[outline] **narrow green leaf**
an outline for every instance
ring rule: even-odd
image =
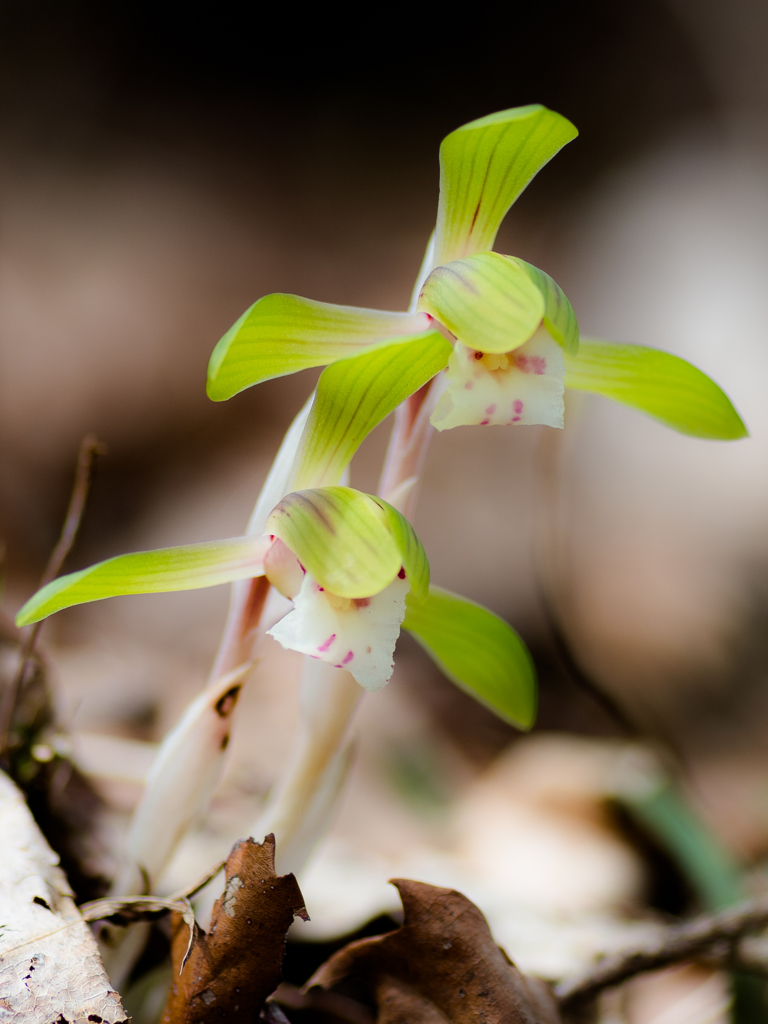
[[[748,436],[747,430],[728,397],[708,376],[684,360],[667,352],[643,346],[625,345],[582,339],[578,356],[566,355],[566,388],[596,393],[642,411],[681,433],[701,438],[731,440]]]
[[[207,394],[213,401],[222,401],[257,383],[359,354],[362,349],[370,344],[427,329],[428,323],[423,315],[373,310],[323,303],[288,294],[276,293],[264,297],[252,305],[218,342],[209,360]]]
[[[440,150],[440,193],[437,224],[436,263],[440,264],[491,249],[503,218],[514,201],[540,169],[565,145],[578,135],[576,128],[564,117],[538,104],[501,111],[465,125],[445,137]]]
[[[115,596],[199,589],[263,574],[262,562],[268,543],[263,538],[241,537],[230,539],[121,555],[96,564],[83,570],[60,577],[41,589],[23,606],[16,619],[17,626],[24,626],[42,619],[64,608]]]
[[[552,337],[568,352],[574,355],[579,351],[579,328],[575,314],[570,302],[561,288],[547,273],[519,258],[507,256],[507,259],[514,262],[525,271],[540,291],[545,302],[544,324]]]
[[[381,345],[356,357],[336,362],[324,370],[319,380],[316,398],[302,436],[292,490],[336,484],[364,438],[403,401],[420,388],[447,365],[452,349],[450,344],[437,330],[415,335],[393,344]]]
[[[536,675],[530,656],[522,640],[506,622],[482,606],[445,590],[432,586],[426,601],[420,605],[408,595],[403,629],[410,631],[447,677],[501,717],[522,729],[529,729],[535,721],[537,698]]]
[[[434,317],[467,347],[489,353],[507,352],[525,343],[539,327],[545,312],[544,297],[529,273],[514,261],[494,252],[485,252],[437,267],[426,280],[419,299],[419,308]]]
[[[411,586],[411,595],[418,601],[425,601],[429,595],[430,569],[425,550],[409,521],[399,511],[379,497],[372,498],[383,512],[387,523],[398,550],[402,565]]]
[[[371,597],[385,588],[396,576],[402,565],[401,555],[383,510],[374,498],[348,487],[334,486],[293,492],[282,499],[267,520],[266,531],[281,538],[294,553],[299,561],[321,586],[342,597],[355,598]]]

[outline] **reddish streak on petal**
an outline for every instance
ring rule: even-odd
[[[480,425],[489,425],[490,423],[490,419],[486,419],[482,421],[481,421]]]
[[[342,664],[346,665],[347,664],[353,659],[354,655],[353,651],[350,650],[343,660]]]
[[[513,402],[513,409],[516,414],[521,414],[523,410],[523,402],[518,399]]]
[[[497,407],[496,404],[492,404],[485,409],[486,414],[490,416],[491,415],[495,412]]]
[[[483,357],[484,353],[481,351],[475,351],[474,356],[475,360],[481,360]]]
[[[403,566],[402,565],[398,573],[398,578],[400,579],[404,579],[406,578],[406,574],[405,570]]]
[[[364,608],[370,606],[370,598],[361,598],[357,599],[353,599],[356,609]]]
[[[473,381],[469,381],[464,384],[464,389],[469,390],[473,389],[474,385]]]
[[[336,638],[336,634],[332,634],[322,645],[317,648],[318,652],[326,652],[330,647],[333,642]]]
[[[539,356],[533,356],[531,359],[531,363],[533,367],[533,372],[537,375],[543,375],[546,370],[546,358]]]
[[[514,416],[511,421],[511,423],[515,423],[520,421],[521,417],[519,416]]]

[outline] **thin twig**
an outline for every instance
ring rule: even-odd
[[[603,990],[616,985],[638,974],[709,955],[730,966],[736,963],[749,970],[748,964],[757,958],[739,957],[737,945],[744,935],[768,925],[768,896],[763,896],[715,914],[703,915],[685,923],[668,927],[656,942],[603,958],[590,970],[572,978],[561,981],[554,989],[562,1009],[569,1009],[592,999]],[[761,963],[760,972],[765,971],[765,965]]]
[[[89,491],[93,461],[97,455],[106,453],[106,446],[93,434],[88,434],[82,441],[79,450],[71,496],[59,539],[49,559],[39,586],[45,586],[58,576],[77,536]],[[15,677],[4,693],[0,713],[0,755],[6,751],[14,711],[18,697],[28,679],[29,672],[34,662],[34,653],[42,622],[37,622],[29,629],[21,649],[19,667]]]

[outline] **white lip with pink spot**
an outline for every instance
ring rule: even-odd
[[[482,425],[542,424],[557,427],[563,427],[564,404],[563,400],[565,367],[562,350],[542,326],[528,342],[511,352],[496,355],[478,352],[457,342],[445,373],[446,387],[431,418],[432,424],[439,430],[465,425]]]
[[[403,570],[382,592],[369,598],[346,599],[325,590],[307,572],[300,589],[294,598],[294,608],[268,632],[284,647],[348,670],[362,687],[371,691],[379,690],[388,682],[394,669],[394,649],[405,613],[405,598],[411,586]]]

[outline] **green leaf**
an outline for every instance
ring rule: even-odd
[[[225,400],[245,389],[263,381],[359,354],[364,347],[374,343],[426,329],[429,325],[425,317],[411,314],[364,309],[319,302],[288,294],[276,293],[264,297],[252,305],[218,342],[209,360],[207,394],[214,401]]]
[[[514,262],[525,271],[541,293],[545,303],[544,324],[552,337],[563,347],[565,351],[574,355],[579,351],[579,329],[577,320],[571,304],[560,286],[545,272],[521,259],[507,256],[507,259]]]
[[[335,363],[324,370],[319,380],[316,396],[309,419],[303,433],[291,489],[336,484],[364,438],[394,409],[447,365],[452,349],[450,344],[438,331],[430,331],[392,344],[380,345],[361,355]]]
[[[333,486],[293,492],[281,500],[267,520],[267,531],[281,538],[315,580],[332,593],[349,598],[372,597],[390,584],[408,558],[414,575],[410,585],[420,587],[423,576],[418,551],[427,560],[408,522],[383,501],[348,487]]]
[[[83,570],[60,577],[44,587],[25,604],[16,618],[17,626],[24,626],[42,619],[64,608],[119,595],[165,592],[203,588],[263,574],[262,560],[269,542],[263,538],[241,537],[232,539],[126,554],[103,561]]]
[[[578,135],[576,128],[564,117],[538,104],[501,111],[465,125],[445,137],[440,150],[440,194],[437,223],[436,264],[445,263],[492,248],[501,222],[513,202],[542,167],[565,145]]]
[[[566,388],[597,393],[644,412],[681,433],[701,438],[731,440],[748,436],[747,430],[728,397],[708,376],[681,358],[653,348],[582,339],[578,356],[566,356]]]
[[[511,259],[493,252],[486,252],[437,267],[426,280],[419,299],[419,309],[428,313],[445,326],[464,346],[484,352],[497,353],[507,352],[525,343],[539,327],[545,312],[544,298],[528,272]]]
[[[409,594],[406,601],[406,615],[403,625],[417,640],[448,678],[504,719],[523,729],[529,729],[535,721],[537,698],[535,670],[526,646],[512,628],[503,620],[482,606],[438,587],[430,587],[427,601],[419,605]]]

